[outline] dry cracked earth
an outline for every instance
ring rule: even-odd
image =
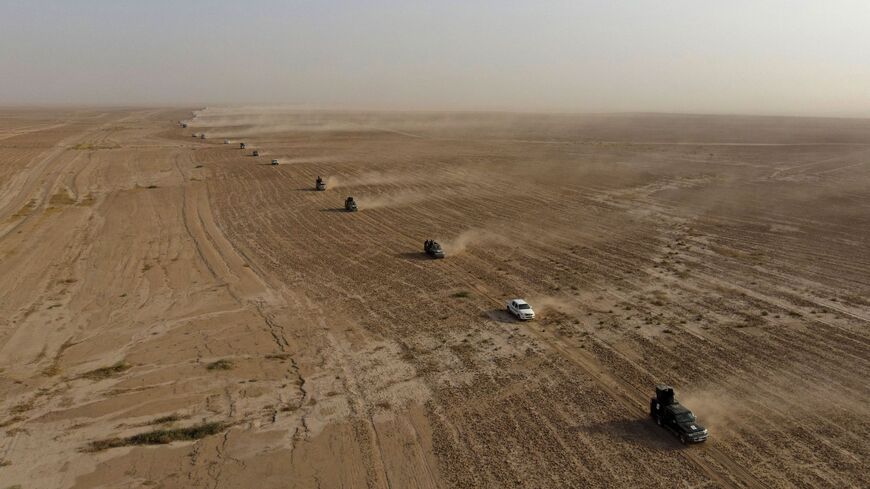
[[[644,115],[385,114],[212,109],[5,109],[0,112],[0,488],[490,488],[523,487],[845,488],[870,486],[870,331],[870,120]],[[668,382],[711,432],[706,444],[685,446],[650,420],[646,408],[655,383]],[[538,311],[538,320],[520,324],[504,312],[504,302],[525,297]],[[445,260],[430,260],[420,250],[425,239],[438,239],[448,252]],[[359,202],[356,214],[341,211],[347,195]],[[327,191],[312,191],[318,174],[327,179]]]

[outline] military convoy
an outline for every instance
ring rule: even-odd
[[[655,385],[655,396],[650,399],[650,415],[658,425],[669,430],[684,444],[705,442],[708,437],[708,430],[698,423],[694,414],[687,408],[679,403],[675,397],[673,388],[667,385]],[[536,316],[530,305],[522,299],[514,299],[506,303],[508,313],[522,320],[533,320]],[[423,248],[425,254],[436,259],[442,259],[446,256],[443,249],[437,241],[429,239],[424,241]],[[353,197],[348,196],[344,203],[344,211],[353,212],[359,210]],[[318,176],[315,181],[315,191],[321,191],[327,190],[325,180]],[[199,134],[193,133],[192,137],[206,138],[205,133]],[[279,165],[278,159],[271,159],[271,165]],[[259,150],[253,150],[252,156],[259,156]],[[245,150],[245,143],[240,143],[240,148]]]
[[[675,397],[673,387],[666,385],[655,385],[655,397],[650,398],[650,414],[659,426],[667,429],[677,436],[683,444],[704,442],[708,436],[708,430],[698,423],[694,414],[687,408],[679,403]]]
[[[438,242],[434,240],[426,240],[423,247],[424,253],[428,255],[433,258],[440,259],[445,257],[444,251]]]
[[[353,212],[358,210],[357,205],[354,200],[353,197],[347,197],[345,201],[344,206],[345,211],[352,212]]]

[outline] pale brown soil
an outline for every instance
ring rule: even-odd
[[[296,113],[253,117],[204,111],[184,130],[175,121],[192,118],[190,110],[40,110],[0,110],[0,488],[172,488],[767,487],[867,487],[870,483],[870,333],[870,121],[680,116],[580,116]],[[685,447],[647,418],[648,398],[656,382],[669,382],[712,432],[707,444]],[[142,447],[124,440],[154,430],[196,427],[215,422],[219,433]],[[503,301],[518,296],[531,301],[541,318],[518,324],[503,312]],[[448,246],[449,257],[431,261],[421,253],[422,242],[433,237]],[[338,210],[348,194],[360,203],[357,214]],[[329,177],[330,190],[312,192],[315,176]]]

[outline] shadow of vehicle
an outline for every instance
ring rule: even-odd
[[[422,252],[403,252],[395,255],[398,259],[399,258],[412,261],[436,261]]]
[[[492,309],[484,313],[486,317],[494,321],[501,323],[522,323],[515,316],[510,313],[505,309]]]
[[[628,443],[642,446],[650,449],[662,451],[673,451],[691,448],[681,444],[678,440],[665,430],[657,426],[651,418],[644,417],[642,418],[626,418],[608,421],[596,422],[583,426],[577,426],[574,430],[593,435],[599,435],[618,439]]]

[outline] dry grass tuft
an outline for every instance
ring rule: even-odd
[[[84,373],[80,377],[92,380],[103,380],[112,377],[125,371],[131,368],[131,366],[123,361],[121,361],[111,366],[97,369]]]
[[[231,370],[234,366],[233,362],[227,359],[221,359],[214,362],[208,364],[206,367],[209,370]]]
[[[165,424],[172,423],[178,421],[182,419],[182,417],[176,413],[173,414],[154,419],[149,424]]]
[[[94,441],[88,445],[87,451],[100,451],[112,448],[134,445],[152,445],[167,444],[176,441],[192,441],[216,434],[224,430],[229,425],[219,422],[211,422],[184,428],[168,429],[159,429],[135,435],[125,438],[112,438]]]
[[[9,418],[0,423],[0,428],[4,428],[11,425],[19,422],[24,420],[25,418],[21,416],[14,416],[11,418]]]
[[[79,143],[69,148],[75,150],[95,150],[116,149],[121,147],[117,144],[107,145],[102,145],[90,143]]]

